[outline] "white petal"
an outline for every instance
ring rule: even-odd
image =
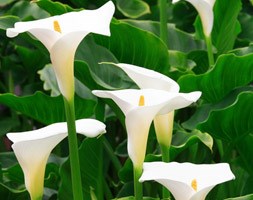
[[[43,192],[44,175],[45,171],[46,164],[49,156],[54,147],[63,139],[67,136],[67,126],[66,122],[61,122],[50,125],[43,128],[31,131],[16,133],[8,133],[7,136],[13,143],[12,147],[23,171],[25,176],[25,183],[26,187],[30,194],[33,199],[37,199],[38,197],[42,196]],[[101,134],[105,133],[105,125],[97,120],[91,119],[81,119],[76,121],[76,128],[77,132],[89,137],[95,137]]]
[[[50,54],[51,59],[53,68],[56,76],[59,87],[60,90],[64,97],[68,99],[72,98],[74,94],[74,59],[75,53],[78,46],[87,33],[83,32],[72,32],[70,33],[64,35],[64,36],[57,40],[57,42],[52,46]]]
[[[109,36],[110,34],[110,28],[109,28],[111,20],[115,10],[115,7],[111,0],[101,7],[95,10],[84,10],[79,12],[75,12],[67,13],[63,15],[60,16],[59,21],[60,26],[63,34],[78,31],[76,32],[82,31],[95,33]]]
[[[106,133],[106,128],[105,124],[97,120],[93,119],[79,119],[81,120],[76,120],[76,129],[77,133],[82,134],[86,136],[91,138],[96,137],[102,134]]]
[[[28,31],[44,44],[46,48],[50,51],[51,48],[57,40],[66,34],[73,32],[84,32],[89,33],[91,32],[104,35],[110,35],[110,31],[109,27],[111,19],[115,10],[114,4],[110,1],[104,5],[96,10],[82,10],[84,11],[66,13],[62,15],[50,17],[49,18],[32,21],[26,22],[19,22],[15,23],[14,28],[9,28],[6,33],[8,37],[14,37],[21,33]],[[58,21],[59,25],[60,25],[61,33],[54,30],[54,21]]]
[[[129,77],[142,89],[150,88],[154,89],[163,90],[170,92],[179,92],[179,86],[175,81],[164,75],[153,70],[148,69],[128,64],[121,63],[117,64],[113,64],[119,67],[126,72]]]
[[[142,162],[143,164],[146,152],[147,141],[150,127],[152,121],[159,111],[167,102],[166,101],[159,104],[150,106],[139,106],[133,109],[126,113],[126,116],[125,121],[128,138],[128,152],[129,156],[133,163],[135,167],[142,167]]]
[[[166,105],[159,113],[159,114],[163,115],[175,110],[183,108],[188,106],[194,102],[195,102],[200,98],[201,94],[201,92],[197,91],[189,93],[169,93],[170,98],[168,98],[168,101]]]
[[[198,92],[195,92],[187,94],[176,93],[172,93],[160,90],[150,89],[144,89],[140,90],[136,89],[125,89],[127,90],[109,91],[102,91],[96,90],[91,92],[98,97],[106,98],[110,98],[116,103],[126,116],[125,122],[128,136],[128,150],[129,156],[135,165],[141,165],[145,157],[146,145],[150,125],[155,116],[159,114],[165,114],[177,109],[187,106],[198,99],[202,93]],[[145,101],[144,106],[138,106],[139,102],[140,96],[144,96]]]
[[[163,115],[158,115],[154,118],[154,122],[155,130],[157,138],[158,143],[163,145],[167,147],[169,147],[171,143],[172,137],[173,128],[174,116],[174,111],[173,111]]]
[[[231,180],[235,178],[229,167],[228,163],[212,164],[202,164],[198,165],[189,163],[179,163],[173,162],[169,163],[157,162],[151,163],[144,163],[143,167],[144,171],[140,179],[141,182],[149,180],[155,180],[159,182],[168,188],[172,192],[174,197],[178,200],[199,199],[203,199],[207,194],[215,185]],[[191,186],[191,183],[195,178],[197,182],[197,192],[194,191]],[[187,192],[186,196],[182,197],[182,190]],[[174,187],[175,182],[177,182],[177,187]]]

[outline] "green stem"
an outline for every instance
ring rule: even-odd
[[[160,146],[162,154],[162,161],[168,163],[170,162],[170,147],[166,146],[167,145],[160,144]],[[165,187],[163,187],[163,199],[170,199],[170,194],[169,190]]]
[[[212,48],[212,41],[211,36],[207,36],[205,37],[207,49],[208,54],[209,68],[213,68],[212,67],[214,64],[214,58]]]
[[[167,12],[167,0],[159,0],[160,14],[160,36],[161,40],[165,43],[167,47],[169,47],[168,42],[168,36],[167,19],[168,19]]]
[[[142,174],[142,167],[134,167],[134,190],[135,200],[142,200],[143,198],[142,183],[139,182],[139,180]]]
[[[64,97],[64,102],[66,115],[68,131],[69,154],[70,160],[71,171],[72,183],[73,199],[76,200],[83,200],[82,184],[81,179],[80,167],[78,151],[78,147],[76,131],[75,120],[75,113],[74,98],[70,99],[72,100],[66,100]]]

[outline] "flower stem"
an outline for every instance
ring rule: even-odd
[[[69,154],[70,160],[71,173],[72,181],[73,199],[76,200],[83,200],[82,184],[81,179],[80,167],[78,151],[78,147],[76,131],[75,120],[75,113],[74,99],[73,97],[70,101],[64,98],[64,102],[66,115],[68,131]]]
[[[168,36],[167,19],[168,19],[167,12],[167,0],[159,0],[160,18],[160,37],[163,42],[164,42],[167,47],[169,46],[168,43]]]
[[[207,49],[208,54],[209,68],[213,68],[212,67],[214,64],[214,58],[212,48],[212,41],[211,36],[207,36],[205,37]]]
[[[142,183],[139,182],[139,178],[141,177],[142,173],[142,167],[135,167],[134,165],[134,188],[135,200],[142,200],[143,198]]]
[[[160,146],[162,154],[162,161],[168,163],[170,162],[170,147],[166,146],[167,145],[160,144]],[[163,187],[163,199],[170,199],[170,193],[167,188]]]

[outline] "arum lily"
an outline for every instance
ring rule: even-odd
[[[119,67],[142,89],[149,88],[155,89],[162,90],[173,93],[179,93],[179,85],[175,81],[164,75],[155,71],[148,69],[128,64],[120,63],[118,64],[113,64]],[[173,128],[174,114],[174,109],[170,112],[162,115],[156,115],[154,118],[154,123],[157,139],[162,151],[162,158],[165,163],[170,161],[169,149],[171,144]],[[163,189],[163,197],[166,198],[169,196],[167,189]],[[192,102],[196,101],[200,97],[196,96],[196,98]],[[190,105],[186,104],[180,108]]]
[[[213,8],[215,1],[216,0],[185,0],[187,1],[193,5],[198,12],[200,16],[203,27],[203,31],[206,37],[210,36],[212,30],[213,24],[214,15],[213,12]],[[176,3],[177,2],[181,0],[173,0],[172,3]]]
[[[49,156],[54,147],[62,140],[67,136],[67,125],[66,121],[61,123],[56,123],[40,129],[31,131],[16,133],[8,133],[7,136],[13,143],[12,147],[24,173],[25,181],[25,185],[29,193],[32,200],[37,200],[42,199],[43,193],[44,176],[46,164]],[[93,119],[82,119],[76,121],[77,132],[88,137],[96,137],[101,134],[105,133],[105,126],[103,123]]]
[[[180,94],[179,91],[179,86],[175,81],[164,75],[155,71],[137,66],[128,64],[121,63],[117,64],[113,64],[121,68],[140,88],[145,89],[149,88],[167,91],[168,92]],[[154,119],[154,123],[156,131],[157,139],[163,150],[163,146],[164,148],[164,152],[167,151],[170,146],[172,137],[173,126],[174,114],[174,108],[171,112],[161,115],[157,115]],[[199,97],[197,95],[196,98],[192,102],[196,101]],[[166,158],[163,160],[168,162],[169,158],[166,160]],[[181,108],[189,105],[190,104],[185,104],[187,105],[181,107]]]
[[[68,100],[72,98],[74,93],[74,79],[73,70],[74,58],[75,52],[79,44],[86,35],[90,33],[90,32],[109,36],[110,34],[109,25],[113,14],[115,9],[114,5],[110,0],[108,3],[96,10],[85,10],[77,12],[72,12],[64,14],[59,16],[55,16],[44,19],[26,22],[19,22],[15,23],[14,28],[7,29],[7,37],[14,37],[23,32],[28,32],[34,36],[43,43],[50,53],[52,63],[56,76],[59,86],[60,90],[64,97],[68,99]]]
[[[142,170],[142,165],[144,161],[149,130],[152,121],[156,115],[163,114],[173,111],[174,109],[178,109],[186,106],[190,104],[200,97],[201,93],[199,92],[194,92],[186,94],[180,93],[170,93],[165,91],[152,89],[126,89],[128,90],[108,91],[100,91],[98,90],[92,91],[96,96],[104,98],[111,98],[119,107],[123,112],[125,116],[125,122],[128,139],[127,147],[129,156],[133,163],[135,175],[135,187],[138,187],[138,178],[141,174]],[[137,191],[136,192],[137,188],[135,188],[135,195],[139,195]],[[139,199],[142,197],[137,197],[135,198]]]
[[[202,24],[203,30],[205,36],[207,47],[209,61],[209,65],[212,66],[214,64],[214,60],[212,50],[212,45],[211,34],[213,26],[214,16],[213,11],[213,7],[215,3],[215,0],[185,0],[187,1],[193,5],[198,12],[199,13]],[[181,0],[172,0],[172,3],[176,3],[177,2]]]
[[[39,20],[27,22],[19,22],[15,23],[14,28],[7,29],[7,36],[14,37],[23,32],[28,32],[40,40],[49,51],[52,64],[57,80],[61,92],[64,97],[64,102],[68,128],[68,135],[70,158],[73,195],[75,200],[83,199],[82,190],[82,186],[79,166],[78,145],[76,135],[75,118],[74,95],[74,74],[73,69],[75,52],[79,44],[85,36],[91,32],[104,35],[110,35],[109,25],[115,9],[114,5],[110,0],[108,3],[96,10],[85,10],[78,12],[72,12]]]
[[[232,173],[228,164],[227,163],[213,164],[200,164],[200,165],[189,163],[179,163],[173,162],[169,163],[159,162],[153,162],[151,163],[144,163],[143,168],[143,173],[140,179],[141,182],[145,181],[154,180],[165,186],[166,188],[170,190],[176,200],[204,200],[207,195],[215,185],[231,180],[235,178],[234,174]]]

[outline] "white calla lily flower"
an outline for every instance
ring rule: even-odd
[[[13,143],[12,148],[22,169],[24,173],[25,181],[25,185],[30,195],[32,200],[42,199],[43,194],[43,190],[45,169],[48,158],[50,154],[54,147],[64,139],[67,135],[67,123],[65,122],[58,123],[52,124],[43,128],[31,131],[12,133],[8,133],[7,136]],[[76,121],[76,126],[77,132],[88,137],[95,137],[106,132],[105,127],[103,123],[93,119],[81,119]]]
[[[205,36],[209,37],[211,33],[213,26],[214,16],[213,11],[213,7],[215,3],[215,0],[185,0],[187,1],[193,5],[198,12],[200,16],[203,27],[203,29]],[[173,0],[172,3],[176,3],[177,2],[181,0]]]
[[[188,105],[189,105],[201,96],[201,92],[194,92],[185,94],[183,93],[170,93],[165,91],[152,89],[125,89],[127,90],[110,91],[106,91],[96,90],[92,91],[94,95],[104,98],[111,98],[119,107],[123,111],[125,118],[126,129],[128,136],[128,152],[129,156],[133,163],[136,168],[141,168],[145,157],[147,140],[150,126],[153,120],[156,115],[165,114],[174,110],[179,109]]]
[[[211,164],[203,164],[181,163],[173,162],[169,163],[159,162],[152,162],[150,163],[144,163],[143,168],[143,173],[139,181],[141,182],[146,181],[154,180],[165,186],[169,190],[170,190],[176,200],[203,200],[215,185],[219,184],[236,178],[235,177],[227,163]]]
[[[43,43],[50,53],[50,56],[52,63],[56,76],[61,93],[69,100],[73,97],[74,93],[74,75],[73,69],[75,52],[79,44],[86,35],[92,32],[93,33],[105,35],[110,36],[110,31],[109,26],[115,9],[114,4],[110,1],[104,5],[96,10],[85,10],[77,12],[72,12],[61,15],[33,21],[25,22],[19,22],[15,23],[14,28],[8,28],[6,33],[8,37],[14,37],[21,33],[26,32],[30,33]]]
[[[144,89],[155,89],[162,90],[173,93],[177,93],[180,94],[179,91],[179,85],[172,79],[156,71],[141,67],[129,64],[121,63],[117,63],[119,64],[112,64],[119,67],[137,84],[139,88]],[[173,129],[174,113],[174,108],[171,112],[161,115],[157,115],[154,119],[154,123],[157,137],[158,143],[164,145],[165,147],[169,147],[171,143]],[[193,102],[197,101],[199,97],[193,100],[192,102]],[[188,104],[183,107],[190,105]]]

